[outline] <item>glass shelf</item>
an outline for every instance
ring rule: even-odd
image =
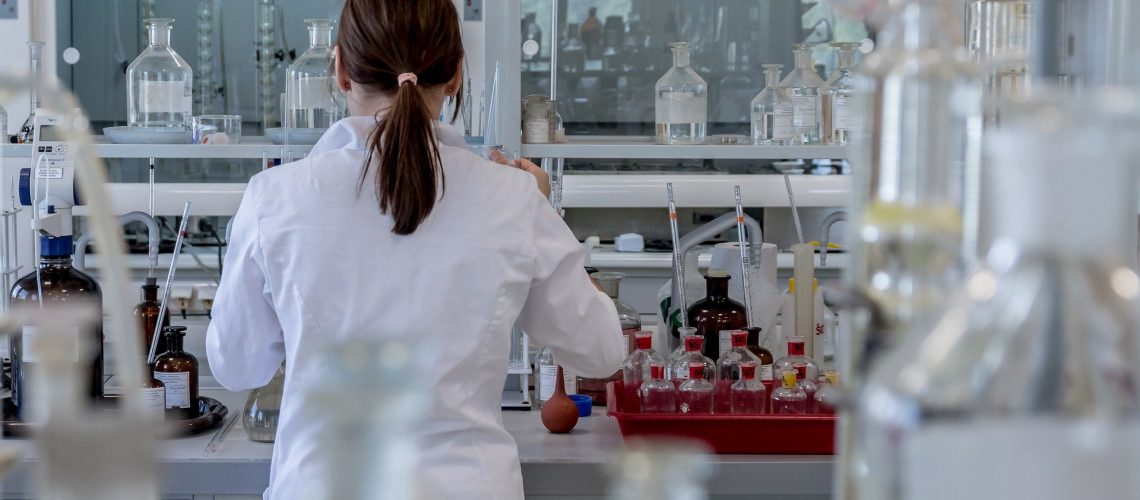
[[[522,144],[521,156],[532,158],[610,159],[616,158],[633,159],[681,159],[685,158],[763,160],[805,159],[846,159],[849,153],[848,146],[823,146],[819,145],[801,146],[729,145],[706,144],[702,145],[655,145],[651,136],[585,136],[568,138],[568,143],[546,144]]]

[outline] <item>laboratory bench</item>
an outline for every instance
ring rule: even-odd
[[[615,420],[605,415],[604,408],[595,408],[594,415],[581,419],[572,434],[552,435],[541,424],[538,411],[503,411],[504,425],[517,441],[527,498],[538,500],[553,498],[603,498],[609,480],[605,466],[624,446]],[[272,445],[250,441],[238,421],[214,456],[204,456],[204,451],[214,434],[214,430],[198,436],[164,441],[159,448],[162,499],[174,500],[230,500],[259,498],[268,482]],[[715,472],[708,484],[713,498],[803,498],[827,498],[831,491],[833,456],[782,456],[718,455],[712,457]],[[4,499],[17,499],[31,497],[31,460],[27,459],[3,480]],[[241,412],[247,394],[204,388],[201,395],[221,400],[232,412]]]

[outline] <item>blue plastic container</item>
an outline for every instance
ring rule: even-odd
[[[587,417],[591,415],[592,411],[592,397],[583,395],[573,394],[568,396],[575,404],[579,411],[579,417]]]

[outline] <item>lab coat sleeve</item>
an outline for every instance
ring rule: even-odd
[[[249,184],[232,222],[232,233],[224,261],[224,270],[214,303],[211,322],[208,328],[206,345],[209,364],[214,377],[225,388],[235,391],[259,387],[268,383],[284,359],[284,342],[282,328],[273,306],[271,288],[265,270],[265,261],[260,242],[258,215],[259,179],[256,175]]]
[[[609,297],[595,288],[584,270],[585,251],[565,223],[537,191],[532,212],[534,219],[533,241],[534,271],[531,288],[517,322],[518,326],[540,344],[551,348],[558,363],[568,370],[582,376],[602,378],[610,376],[621,367],[624,355],[623,338],[615,306]]]

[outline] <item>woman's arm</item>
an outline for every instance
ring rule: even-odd
[[[269,382],[284,359],[284,343],[282,329],[273,306],[271,288],[266,276],[257,215],[259,176],[254,176],[248,185],[240,206],[232,222],[232,235],[229,241],[224,263],[224,272],[215,299],[206,342],[208,360],[213,375],[222,386],[230,390],[244,390],[262,386]]]

